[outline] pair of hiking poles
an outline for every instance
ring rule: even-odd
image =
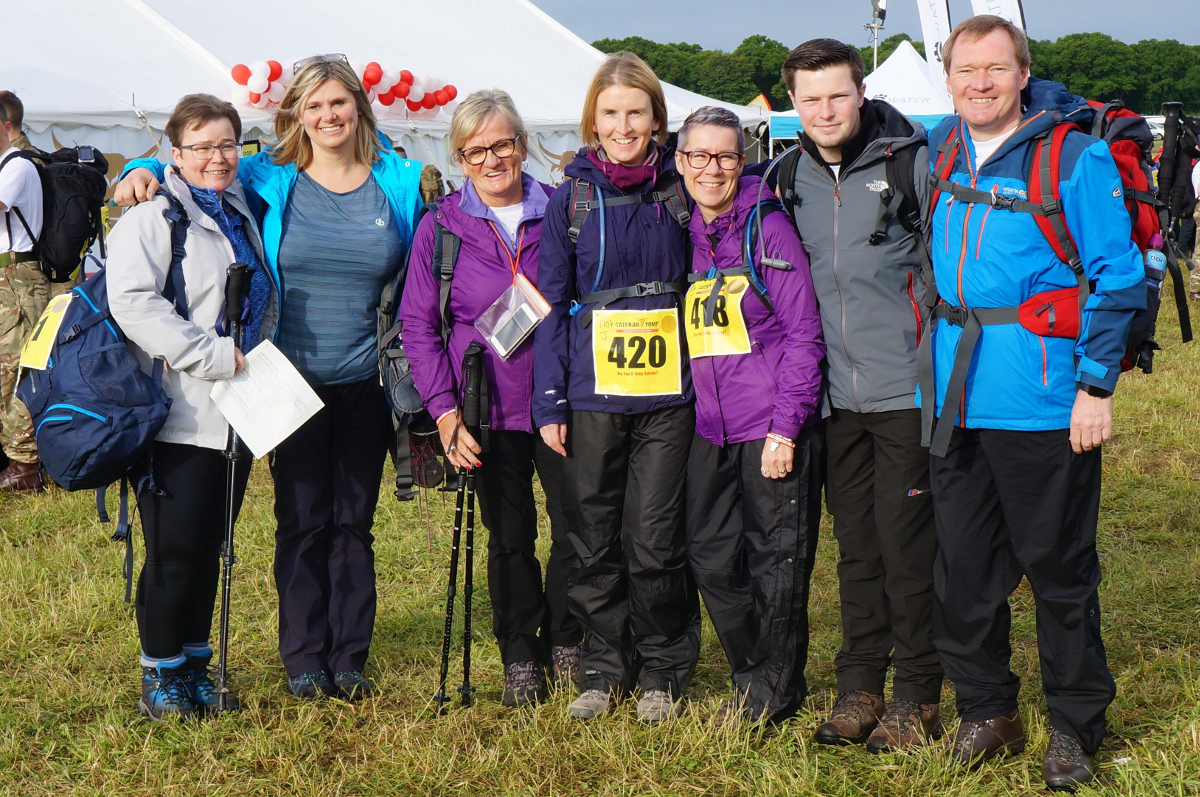
[[[471,654],[474,540],[476,474],[464,468],[459,470],[456,498],[444,631],[440,665],[439,689],[434,697],[435,714],[442,715],[453,698],[446,691],[455,600],[456,596],[460,545],[463,529],[464,503],[466,507],[465,557],[463,594],[464,602],[463,637],[463,681],[458,690],[463,707],[471,706],[475,689],[470,683]],[[462,400],[459,408],[462,426],[486,449],[489,418],[487,379],[484,373],[481,344],[472,343],[465,352],[462,369]]]

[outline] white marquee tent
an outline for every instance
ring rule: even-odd
[[[285,62],[316,53],[343,52],[352,60],[377,61],[390,68],[435,74],[458,88],[461,96],[483,87],[509,90],[534,137],[529,167],[536,176],[558,182],[580,140],[576,129],[587,82],[604,56],[526,0],[337,0],[268,0],[258,3],[223,0],[192,3],[175,0],[40,0],[8,7],[4,15],[6,50],[2,85],[22,98],[32,141],[46,148],[89,142],[110,156],[110,178],[130,158],[156,153],[166,143],[161,132],[177,99],[188,92],[207,92],[228,98],[234,85],[229,73],[233,64],[272,59]],[[397,104],[380,115],[380,127],[415,159],[433,161],[447,173],[444,140],[448,117],[409,121]],[[678,126],[690,111],[702,105],[717,104],[734,109],[749,127],[766,115],[758,109],[727,105],[665,84],[671,125]],[[243,109],[244,127],[270,136],[270,115],[265,110]]]

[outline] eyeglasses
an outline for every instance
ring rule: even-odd
[[[337,53],[330,53],[328,54],[313,56],[296,61],[293,65],[293,72],[297,72],[303,68],[314,63],[321,62],[328,62],[333,63],[341,61],[349,64],[349,60],[345,54]]]
[[[704,170],[715,157],[719,168],[726,171],[731,171],[737,168],[744,160],[744,155],[733,152],[712,153],[697,150],[698,151],[680,151],[685,157],[689,165],[693,168],[699,170]]]
[[[486,159],[489,150],[498,158],[502,159],[513,154],[519,137],[514,137],[498,140],[488,147],[474,147],[467,150],[459,150],[460,157],[469,165],[481,165]]]
[[[236,159],[239,155],[241,150],[241,145],[234,143],[226,143],[214,146],[214,145],[203,144],[180,146],[178,149],[190,151],[192,155],[196,160],[203,161],[209,160],[213,157],[214,151],[219,149],[223,157],[228,160]]]

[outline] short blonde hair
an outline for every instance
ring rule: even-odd
[[[953,50],[959,39],[965,36],[968,40],[975,41],[986,36],[996,30],[1003,30],[1011,39],[1019,66],[1024,70],[1031,66],[1031,58],[1027,36],[1024,31],[1005,18],[994,15],[978,15],[967,19],[954,28],[943,48],[943,67],[946,74],[950,73]]]
[[[528,133],[511,97],[507,92],[497,89],[475,91],[462,100],[452,115],[449,130],[449,145],[452,157],[456,162],[460,160],[459,154],[466,142],[480,130],[492,116],[498,116],[508,122],[519,140],[522,156],[528,153]]]
[[[281,100],[274,117],[274,126],[278,143],[272,149],[271,159],[278,165],[293,164],[299,169],[304,169],[311,163],[313,156],[312,144],[303,126],[301,118],[304,101],[329,80],[338,80],[354,99],[358,115],[355,143],[355,159],[359,164],[370,165],[379,159],[380,144],[377,138],[377,125],[366,91],[350,65],[344,61],[318,60],[306,65],[297,72]]]
[[[581,136],[586,146],[596,149],[601,145],[594,128],[596,107],[599,93],[613,86],[624,86],[640,89],[650,96],[654,121],[659,124],[654,138],[661,144],[668,137],[668,121],[665,98],[661,83],[650,66],[633,52],[618,52],[607,57],[595,73],[586,93],[580,127]]]

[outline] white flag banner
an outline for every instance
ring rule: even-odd
[[[1021,0],[972,0],[973,15],[996,15],[1006,19],[1024,30],[1026,29]]]
[[[936,86],[941,87],[945,85],[945,75],[942,59],[942,51],[952,29],[947,0],[917,0],[921,21],[924,44],[931,82]]]

